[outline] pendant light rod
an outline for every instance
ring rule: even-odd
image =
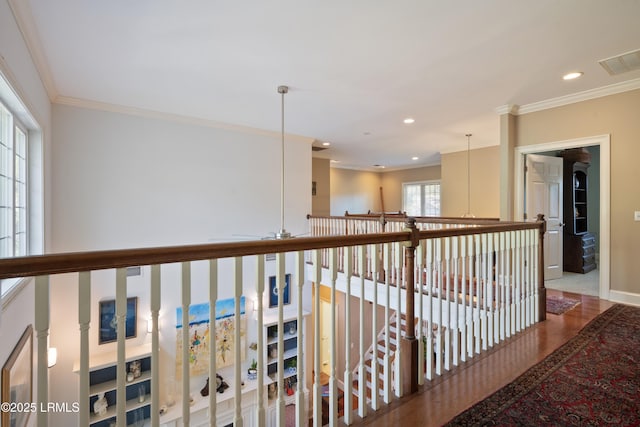
[[[284,225],[285,199],[285,151],[284,140],[285,136],[284,123],[285,118],[284,101],[285,94],[288,94],[289,87],[285,85],[278,86],[277,90],[281,95],[281,190],[281,226],[280,230],[276,235],[276,239],[283,239],[290,238],[291,234],[286,231]]]

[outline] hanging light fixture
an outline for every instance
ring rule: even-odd
[[[289,87],[281,84],[277,89],[281,96],[281,226],[280,231],[276,233],[275,238],[278,239],[288,239],[292,237],[290,233],[285,230],[284,223],[285,201],[285,152],[284,139],[285,135],[284,126],[284,96],[288,93]]]
[[[467,138],[467,210],[463,217],[464,218],[475,218],[475,214],[471,213],[470,206],[470,200],[471,196],[470,187],[471,180],[470,177],[471,173],[470,168],[470,139],[473,134],[469,133],[465,135]]]

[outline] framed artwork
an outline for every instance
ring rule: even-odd
[[[116,305],[115,299],[99,301],[99,344],[109,343],[117,340],[117,330]],[[127,310],[125,324],[125,338],[131,338],[136,337],[137,333],[137,297],[127,298]]]
[[[235,298],[215,301],[215,338],[213,342],[216,355],[216,369],[233,365],[236,352],[240,351],[242,361],[246,359],[246,329],[247,325],[246,306],[246,297],[240,296],[240,317],[238,325],[235,318]],[[189,305],[189,322],[188,326],[189,332],[189,371],[191,376],[196,376],[208,374],[209,370],[208,362],[211,349],[211,332],[210,303],[205,303]],[[176,312],[176,379],[182,378],[183,342],[182,330],[183,326],[183,312],[182,307],[177,307]],[[235,342],[235,330],[240,327],[240,343]]]
[[[33,376],[32,368],[33,364],[33,330],[30,324],[24,332],[2,369],[2,380],[1,399],[3,407],[9,403],[8,409],[13,409],[13,405],[30,404],[33,400],[32,380]],[[22,427],[26,426],[31,411],[7,410],[1,411],[1,426]]]
[[[276,277],[274,276],[269,276],[269,307],[278,307],[278,291]],[[283,292],[283,304],[290,304],[290,290],[291,274],[285,274],[285,282]]]

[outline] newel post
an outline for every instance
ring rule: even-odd
[[[538,306],[538,321],[546,320],[546,289],[544,284],[545,276],[544,247],[544,235],[546,232],[546,221],[543,214],[537,214],[537,221],[539,225],[538,259],[538,299],[539,297]]]
[[[405,249],[405,266],[406,314],[405,333],[400,342],[401,348],[401,359],[402,385],[403,395],[412,394],[418,392],[418,342],[415,336],[415,257],[415,252],[419,242],[418,231],[415,218],[408,218],[405,223],[405,231],[411,232],[410,241],[404,243]]]

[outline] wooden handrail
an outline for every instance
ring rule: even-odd
[[[257,240],[253,241],[145,248],[62,253],[0,259],[0,279],[14,278],[128,267],[132,266],[149,265],[202,260],[309,250],[407,241],[411,239],[411,231],[374,234],[361,234],[334,236],[306,237],[278,240]],[[481,225],[471,228],[428,230],[420,231],[418,235],[422,239],[466,235],[481,233],[541,228],[540,222],[524,223],[500,223],[489,225]]]

